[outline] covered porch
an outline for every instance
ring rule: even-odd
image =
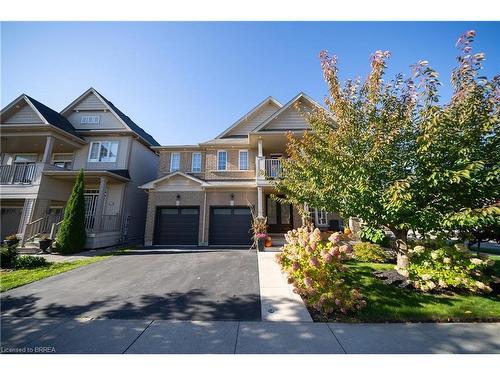
[[[87,234],[86,248],[90,249],[115,245],[121,241],[122,225],[121,207],[123,202],[126,182],[130,180],[126,174],[121,171],[85,171],[85,227]],[[43,172],[43,188],[39,193],[33,205],[33,210],[30,221],[26,224],[24,231],[20,233],[21,245],[31,242],[38,236],[42,234],[48,234],[51,238],[55,237],[62,222],[64,209],[68,200],[77,175],[79,171],[61,170],[48,170]]]

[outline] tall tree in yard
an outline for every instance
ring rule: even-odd
[[[57,238],[57,248],[62,253],[73,253],[82,250],[85,244],[86,237],[85,226],[85,211],[84,188],[84,174],[83,170],[80,170],[65,209],[63,221],[59,230]]]
[[[412,66],[412,75],[406,79],[400,74],[387,83],[383,78],[390,52],[377,51],[371,58],[371,70],[365,81],[349,80],[343,85],[339,81],[336,56],[330,57],[325,51],[320,54],[321,67],[329,90],[329,96],[325,101],[329,111],[318,110],[306,116],[312,129],[301,138],[289,135],[288,144],[289,159],[284,162],[284,179],[277,181],[277,188],[295,203],[306,203],[310,206],[338,212],[345,217],[360,217],[370,225],[388,227],[397,238],[398,266],[404,267],[408,229],[422,232],[443,231],[499,221],[500,174],[499,129],[498,105],[500,98],[499,79],[488,80],[477,75],[485,54],[471,54],[471,43],[476,33],[469,31],[458,40],[461,51],[452,79],[454,91],[450,103],[443,105],[439,104],[437,73],[423,60]]]

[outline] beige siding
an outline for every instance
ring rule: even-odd
[[[79,101],[73,109],[78,110],[95,110],[97,109],[102,110],[107,108],[107,106],[95,95],[91,92],[86,96]]]
[[[130,161],[128,165],[131,180],[127,185],[125,192],[125,197],[122,210],[123,216],[123,220],[127,221],[128,216],[127,240],[132,241],[142,241],[144,237],[144,232],[146,221],[147,204],[148,196],[146,192],[138,187],[156,178],[158,167],[158,156],[137,140],[133,140],[131,145],[130,156]]]
[[[75,171],[81,168],[93,170],[128,169],[128,158],[130,145],[132,141],[131,137],[104,137],[86,137],[89,143],[78,150],[75,153],[73,168]],[[88,162],[89,150],[92,141],[118,141],[119,143],[116,162]]]
[[[79,112],[71,111],[67,116],[68,121],[78,130],[90,130],[97,129],[95,130],[106,129],[127,129],[118,119],[115,115],[108,111],[106,113],[103,109],[102,111],[87,111]],[[87,116],[90,115],[96,115],[100,116],[100,120],[99,124],[81,124],[81,120],[82,116]]]
[[[7,124],[40,124],[44,123],[37,113],[32,109],[30,105],[23,101],[22,106],[18,109],[13,111],[12,114],[7,114],[4,119],[4,116],[2,116],[1,122]]]
[[[270,102],[265,105],[255,113],[245,119],[227,134],[223,137],[249,135],[247,134],[259,125],[280,108],[275,104]]]
[[[270,121],[262,130],[284,130],[305,129],[309,128],[309,125],[305,119],[298,112],[295,108],[291,107],[282,113],[276,118]]]

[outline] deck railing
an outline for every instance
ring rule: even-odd
[[[34,163],[25,163],[21,164],[4,165],[0,166],[0,184],[31,184],[35,178],[36,164]]]

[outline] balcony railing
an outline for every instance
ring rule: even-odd
[[[265,159],[265,177],[269,179],[273,179],[280,178],[282,174],[282,170],[281,161],[280,159]]]
[[[0,166],[0,184],[30,184],[35,180],[36,163],[24,163],[20,164],[4,165]]]
[[[262,182],[275,180],[281,178],[283,173],[282,164],[282,159],[269,159],[262,157],[257,157],[256,167],[257,171],[256,180]]]

